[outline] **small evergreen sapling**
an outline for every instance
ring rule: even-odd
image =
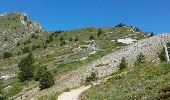
[[[127,68],[128,64],[127,64],[125,56],[124,58],[123,56],[119,65],[119,70],[123,70],[123,69]]]
[[[137,59],[135,63],[135,64],[139,64],[144,63],[146,59],[144,54],[140,53],[137,57]]]

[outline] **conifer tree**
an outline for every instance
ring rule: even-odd
[[[34,75],[34,68],[33,64],[34,60],[33,55],[32,53],[29,53],[25,58],[21,59],[21,60],[18,65],[20,73],[19,71],[19,77],[20,81],[23,81],[32,79]]]
[[[119,65],[119,70],[121,70],[127,68],[127,63],[125,58],[124,56],[121,60],[120,64]]]

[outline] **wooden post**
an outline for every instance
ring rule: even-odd
[[[166,55],[167,61],[170,61],[169,54],[168,53],[168,49],[166,45],[164,45],[164,47]]]

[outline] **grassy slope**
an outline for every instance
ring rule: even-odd
[[[149,100],[154,99],[155,99],[158,97],[158,93],[160,89],[166,86],[169,86],[170,84],[170,63],[163,63],[159,65],[154,65],[153,63],[150,63],[146,64],[142,64],[138,66],[128,69],[124,72],[119,72],[114,74],[113,76],[114,77],[110,79],[105,83],[99,84],[101,85],[94,86],[85,92],[81,95],[81,100],[125,100],[144,99],[144,98]],[[128,73],[124,74],[123,73],[127,72]],[[123,74],[121,76],[120,73],[122,73]]]
[[[8,32],[4,35],[0,37],[0,42],[4,43],[9,42],[10,44],[10,39],[15,37],[16,35],[18,38],[26,36],[28,37],[22,39],[19,46],[14,45],[11,49],[10,45],[7,49],[4,50],[7,51],[12,52],[12,57],[7,59],[0,59],[0,71],[10,72],[14,73],[18,73],[18,68],[16,67],[19,60],[25,56],[27,54],[22,54],[18,55],[18,52],[21,52],[21,48],[28,47],[31,49],[32,45],[40,45],[40,47],[32,51],[34,55],[35,59],[35,64],[41,63],[42,64],[48,67],[49,71],[50,70],[58,77],[70,71],[74,70],[99,58],[112,52],[121,47],[127,45],[120,43],[115,42],[117,41],[113,41],[111,40],[116,40],[122,38],[131,37],[129,38],[140,40],[148,37],[148,35],[141,31],[137,31],[135,27],[126,26],[124,27],[119,27],[101,28],[103,32],[98,38],[97,36],[98,28],[84,28],[70,31],[66,32],[56,33],[58,34],[53,36],[53,41],[49,43],[45,43],[46,39],[55,32],[45,32],[33,30],[29,28],[26,29],[21,26],[19,18],[19,15],[18,15],[14,13],[13,14],[9,14],[5,17],[2,18],[4,19],[0,19],[0,32],[6,31]],[[96,54],[90,55],[88,54],[93,51],[87,50],[83,50],[79,52],[73,52],[72,50],[79,47],[90,44],[88,41],[92,41],[93,40],[89,40],[90,35],[93,35],[96,46],[99,50]],[[8,80],[7,81],[6,86],[8,86],[9,85],[13,87],[8,91],[7,91],[9,95],[7,96],[9,97],[13,96],[18,93],[22,90],[22,87],[20,87],[20,83],[18,82],[17,77],[15,77]],[[60,40],[61,35],[62,37],[63,35],[65,42],[66,40],[66,45],[62,46],[60,46],[61,41]],[[38,38],[31,38],[31,37],[30,33],[36,35],[34,36],[38,36]],[[85,60],[79,61],[75,61],[82,58],[83,57],[87,57],[87,59]],[[30,43],[25,44],[23,43],[28,40],[30,40]],[[5,37],[9,37],[7,41],[3,41]],[[78,38],[79,41],[75,42],[75,38]],[[70,38],[74,39],[71,41],[69,41],[69,37]],[[66,58],[62,58],[63,56],[67,56]],[[61,56],[61,59],[56,58]],[[44,49],[44,46],[48,47]],[[11,29],[8,31],[6,30]]]

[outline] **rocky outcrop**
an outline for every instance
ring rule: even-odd
[[[44,31],[42,27],[40,26],[38,22],[33,21],[32,22],[29,18],[25,13],[7,13],[3,14],[0,14],[0,48],[1,46],[0,51],[0,55],[2,52],[2,51],[6,50],[8,51],[16,46],[17,43],[21,43],[24,42],[29,39],[31,35],[37,33],[37,31]]]
[[[25,26],[27,28],[34,29],[32,30],[45,31],[43,29],[38,22],[32,21],[30,19],[27,15],[26,13],[18,13],[20,16],[20,21],[21,25]]]

